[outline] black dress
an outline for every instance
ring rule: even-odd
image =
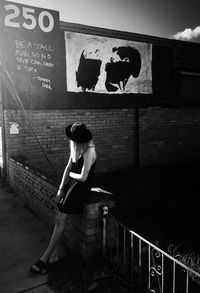
[[[58,208],[60,212],[70,214],[78,214],[82,212],[83,211],[84,203],[86,195],[90,192],[92,184],[92,179],[94,172],[96,161],[92,164],[92,165],[88,174],[88,175],[87,179],[83,182],[78,181],[70,177],[69,176],[67,180],[65,183],[63,188],[64,192],[64,196],[60,201],[58,204]],[[81,172],[84,160],[83,155],[76,161],[78,162],[72,162],[72,165],[71,172],[78,173],[80,174]]]

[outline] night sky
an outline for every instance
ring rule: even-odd
[[[51,9],[60,11],[60,20],[62,21],[82,24],[94,26],[131,32],[168,38],[176,38],[184,40],[188,40],[194,42],[200,42],[200,1],[196,0],[169,0],[167,1],[161,0],[85,0],[15,0],[12,2],[22,3],[29,5]]]

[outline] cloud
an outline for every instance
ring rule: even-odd
[[[200,26],[198,26],[194,29],[188,28],[187,27],[184,31],[176,33],[176,34],[171,37],[178,40],[182,40],[189,41],[197,38],[200,37]]]

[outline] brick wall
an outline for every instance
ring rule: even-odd
[[[22,144],[21,129],[24,124],[24,118],[21,113],[20,111],[14,111],[4,111],[4,115],[5,141],[5,145],[6,153],[8,157],[14,155],[21,155],[23,151],[22,148]],[[10,133],[10,129],[11,125],[13,122],[18,124],[19,126],[19,134],[12,134]]]
[[[98,157],[97,172],[102,172],[115,170],[121,168],[125,168],[134,165],[134,147],[133,143],[134,129],[134,111],[125,109],[93,110],[45,111],[28,111],[26,112],[33,127],[38,139],[50,161],[56,169],[61,174],[67,161],[69,152],[68,145],[64,132],[64,127],[68,124],[78,121],[85,123],[91,129],[94,136],[94,141],[97,149]],[[5,112],[6,137],[7,153],[11,156],[25,156],[30,164],[33,165],[41,170],[52,174],[52,171],[40,148],[38,143],[28,122],[21,111],[9,110]],[[9,134],[9,124],[12,120],[19,124],[19,134]]]
[[[69,152],[68,145],[64,132],[65,125],[76,121],[80,121],[87,124],[93,133],[98,155],[98,162],[96,172],[100,173],[114,171],[131,167],[135,165],[137,153],[136,154],[135,142],[137,138],[135,130],[135,109],[99,109],[95,110],[31,111],[26,111],[39,141],[50,162],[54,166],[52,168],[45,158],[34,135],[29,123],[21,111],[8,110],[4,112],[5,116],[6,148],[8,157],[13,156],[26,156],[25,161],[48,176],[55,176],[52,169],[56,169],[60,177],[67,161]],[[150,107],[139,109],[139,161],[141,167],[155,165],[199,159],[200,155],[199,151],[200,145],[200,110],[197,108],[168,108]],[[10,134],[10,122],[16,122],[19,126],[19,134]]]
[[[148,108],[144,109],[140,109],[140,166],[145,166],[158,165],[188,161],[192,161],[200,159],[200,109],[196,108]]]

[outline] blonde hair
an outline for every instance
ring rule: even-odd
[[[92,140],[86,143],[78,143],[71,140],[69,141],[70,153],[71,157],[73,162],[77,162],[77,161],[82,154],[87,150],[87,148],[91,147],[95,147],[93,142]]]

